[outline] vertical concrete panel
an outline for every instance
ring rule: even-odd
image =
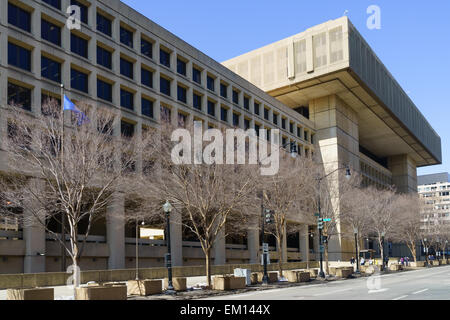
[[[260,250],[260,246],[259,243],[260,243],[259,234],[258,224],[259,220],[259,216],[256,216],[252,222],[247,230],[247,243],[249,254],[249,263],[254,264],[258,263],[259,262],[258,258]]]
[[[107,240],[109,251],[108,269],[123,269],[125,266],[125,231],[124,194],[117,191],[113,196],[111,202],[107,208],[107,214],[106,218],[107,228]]]
[[[308,225],[303,225],[300,232],[299,231],[300,245],[301,260],[305,262],[305,261],[309,261],[309,237],[310,239],[309,232],[308,228],[309,229]]]
[[[222,265],[226,264],[226,249],[225,234],[224,230],[221,230],[217,236],[216,240],[214,243],[213,249],[214,261],[214,265]]]
[[[183,266],[182,243],[182,235],[181,214],[177,210],[173,210],[171,214],[170,221],[170,230],[171,250],[172,266]]]

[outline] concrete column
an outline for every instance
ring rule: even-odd
[[[182,241],[182,233],[181,214],[176,210],[172,210],[170,218],[170,230],[171,250],[172,266],[183,266]]]
[[[417,192],[417,169],[415,161],[408,155],[404,154],[405,155],[399,155],[393,156],[388,158],[388,166],[392,173],[392,179],[393,183],[396,187],[398,192],[405,193],[413,193]]]
[[[124,194],[120,192],[116,192],[113,196],[110,203],[107,208],[106,222],[107,226],[107,240],[109,251],[108,269],[124,269],[125,267],[125,210],[124,206],[125,198]]]
[[[214,243],[213,249],[214,261],[214,265],[225,265],[226,263],[226,250],[225,233],[223,229],[218,233],[218,234],[216,239]]]
[[[260,216],[256,215],[255,216],[252,220],[247,230],[247,244],[249,255],[249,263],[254,264],[255,264],[259,263],[258,256],[259,258],[260,250],[259,227],[259,217]]]
[[[5,25],[7,25],[8,17],[7,18],[8,6],[8,2],[6,1],[2,1],[0,4],[0,24]]]
[[[299,231],[300,244],[300,248],[301,258],[303,262],[309,261],[309,240],[310,238],[309,233],[309,229],[308,225],[303,225],[300,232]]]

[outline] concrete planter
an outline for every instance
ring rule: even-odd
[[[310,281],[310,273],[306,271],[286,271],[286,276],[289,282],[297,283],[300,282],[306,282]]]
[[[7,300],[54,300],[54,289],[52,288],[34,288],[32,289],[8,289],[7,292]]]
[[[127,300],[127,286],[121,285],[112,285],[104,286],[100,285],[98,286],[92,286],[76,288],[76,300]]]
[[[276,272],[268,272],[268,281],[269,283],[273,283],[278,282],[278,273]],[[263,276],[263,272],[259,272],[258,275],[258,282],[262,282]]]
[[[187,279],[185,278],[172,278],[172,283],[175,291],[186,291],[187,289]],[[165,278],[164,281],[164,287],[167,291],[168,283],[168,278]]]
[[[214,290],[220,290],[224,291],[227,290],[244,289],[246,286],[246,279],[245,277],[223,276],[215,276],[213,280],[213,286]]]
[[[399,264],[391,264],[389,267],[390,270],[393,271],[399,271],[403,269],[403,266]]]
[[[372,274],[376,271],[375,270],[374,266],[369,266],[363,265],[359,267],[361,273],[370,274]]]
[[[447,265],[448,263],[447,259],[442,259],[441,261],[441,265]]]
[[[431,263],[430,264],[433,266],[439,266],[440,265],[438,260],[433,260],[429,262]]]
[[[315,278],[317,278],[319,270],[317,269],[308,269],[306,270],[310,273],[310,277]]]
[[[127,282],[127,294],[130,295],[146,296],[154,294],[158,294],[162,293],[162,280],[131,280]]]
[[[336,271],[336,276],[340,278],[347,278],[351,276],[353,272],[353,268],[352,267],[348,268],[344,267],[342,268],[337,268]]]
[[[258,282],[258,274],[259,273],[255,272],[251,274],[251,283],[252,285],[256,285]]]
[[[418,268],[419,267],[425,267],[426,262],[424,261],[417,261],[415,262],[411,262],[408,264],[412,267]]]

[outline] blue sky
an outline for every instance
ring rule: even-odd
[[[443,165],[419,168],[418,175],[445,171],[450,172],[450,1],[446,0],[425,1],[383,0],[321,0],[317,1],[305,0],[228,0],[224,1],[212,0],[168,0],[164,1],[122,0],[127,4],[214,59],[220,62],[300,32],[312,26],[340,17],[347,9],[349,18],[424,115],[442,139]],[[378,5],[381,10],[381,30],[369,30],[366,26],[368,15],[366,11],[369,5]]]

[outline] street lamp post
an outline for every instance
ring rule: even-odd
[[[448,240],[445,240],[444,253],[443,251],[444,257],[444,259],[447,259],[446,251],[447,251]]]
[[[384,271],[385,265],[385,249],[384,242],[385,234],[384,230],[381,234],[382,239],[381,243],[382,249],[380,249],[380,252],[382,252],[381,258],[382,260],[382,268]]]
[[[356,273],[358,274],[360,273],[359,268],[359,262],[358,245],[358,229],[356,228],[354,228],[355,245],[355,249],[356,265]]]
[[[136,280],[139,280],[139,245],[138,247],[139,243],[138,241],[139,237],[139,232],[138,217],[136,217],[136,231],[135,229],[136,235],[136,271]],[[142,221],[141,225],[144,225],[144,222]]]
[[[427,238],[425,238],[423,239],[424,245],[425,260],[428,267],[429,264],[428,259],[428,251],[427,242]]]
[[[168,284],[166,292],[166,294],[174,294],[176,293],[173,286],[172,279],[172,270],[171,253],[170,232],[170,214],[172,210],[172,206],[169,201],[165,201],[167,202],[163,205],[163,209],[165,213],[166,217],[167,237],[167,242],[166,240],[168,251],[166,255],[166,266],[168,269]]]

